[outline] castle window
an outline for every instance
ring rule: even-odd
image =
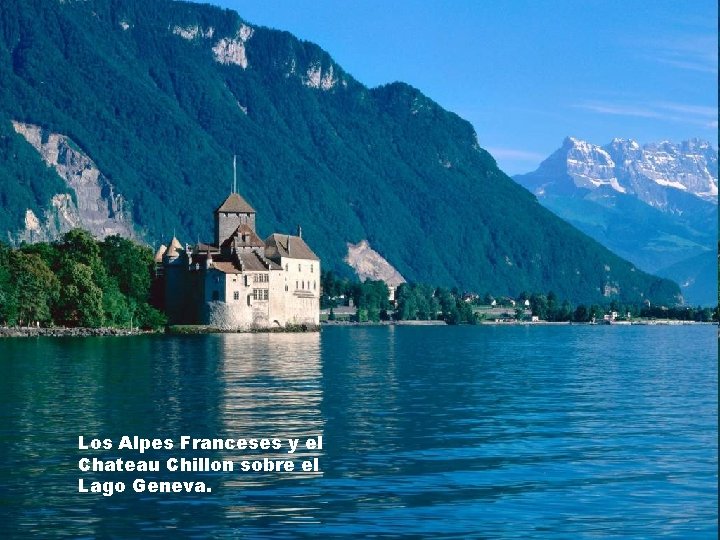
[[[239,291],[235,291],[233,294],[233,297],[235,301],[238,301],[239,299]]]
[[[286,262],[285,269],[285,271],[288,271],[289,270],[289,266]]]
[[[301,272],[301,264],[298,264],[298,271]]]
[[[288,286],[286,283],[285,288],[286,293],[288,290]]]
[[[313,273],[313,266],[311,263],[310,268],[310,272]]]
[[[299,289],[299,281],[296,281],[296,289]]]
[[[263,290],[263,298],[264,300],[268,300],[269,298],[269,291],[270,290],[267,289]]]
[[[269,296],[269,291],[266,289],[253,289],[252,298],[255,300],[268,300]]]
[[[313,281],[313,290],[316,290],[316,281]]]

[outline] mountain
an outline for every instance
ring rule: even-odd
[[[714,287],[704,287],[699,284],[713,284],[716,278],[713,264],[697,264],[698,261],[711,261],[716,251],[718,232],[718,153],[709,143],[695,139],[677,144],[666,142],[641,145],[631,140],[616,139],[603,147],[568,137],[557,151],[540,164],[536,171],[513,177],[516,181],[534,193],[542,204],[610,249],[646,271],[675,279],[681,284],[686,302],[714,305],[716,301]]]
[[[212,211],[228,195],[232,178],[232,155],[238,155],[239,190],[257,211],[257,226],[261,235],[303,227],[304,237],[328,268],[347,275],[353,271],[344,261],[350,246],[366,240],[367,252],[379,255],[408,280],[511,295],[526,291],[554,291],[558,297],[577,301],[642,300],[674,302],[680,290],[674,283],[647,275],[553,215],[499,169],[492,156],[480,147],[472,126],[405,83],[394,83],[370,89],[359,83],[318,46],[281,31],[254,26],[234,12],[206,5],[160,0],[5,0],[0,10],[0,228],[11,241],[46,238],[74,223],[88,227],[97,235],[120,227],[156,246],[175,232],[185,243],[212,237]]]
[[[711,251],[702,253],[658,271],[658,275],[672,280],[680,284],[686,302],[699,305],[711,306],[718,304],[718,251]]]

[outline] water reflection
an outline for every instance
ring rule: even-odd
[[[717,529],[717,345],[715,328],[556,327],[388,328],[329,328],[321,334],[245,334],[174,337],[0,340],[0,458],[5,465],[0,476],[1,537],[263,537],[286,538],[330,536],[527,537],[542,536],[713,536]],[[323,435],[323,451],[298,450],[293,461],[319,456],[322,473],[191,473],[181,479],[205,481],[214,490],[209,495],[126,493],[107,498],[77,494],[77,435],[118,438],[124,434],[145,437],[300,438]],[[195,456],[237,460],[287,456],[284,449],[278,452],[206,451]],[[193,457],[191,452],[160,451],[152,458]],[[141,458],[131,453],[108,451],[102,457]],[[168,471],[144,475],[147,480],[167,480]],[[135,473],[118,478],[132,482]],[[103,474],[87,476],[106,481]]]

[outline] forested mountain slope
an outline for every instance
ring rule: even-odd
[[[471,125],[402,82],[369,90],[336,64],[327,52],[288,33],[251,25],[234,12],[205,5],[157,0],[4,0],[0,11],[0,228],[13,240],[28,226],[28,209],[40,221],[62,219],[52,207],[53,195],[69,191],[75,201],[83,199],[45,164],[68,160],[62,152],[43,158],[12,125],[41,126],[44,139],[56,134],[99,171],[100,188],[119,200],[138,234],[154,245],[174,232],[186,243],[211,238],[213,209],[226,197],[232,181],[232,154],[238,154],[239,191],[257,209],[259,234],[293,231],[301,223],[305,237],[327,267],[345,272],[346,243],[366,240],[407,279],[501,294],[553,290],[558,296],[580,301],[615,298],[672,302],[678,291],[676,284],[644,274],[543,208],[531,194],[500,171],[492,157],[479,146]]]

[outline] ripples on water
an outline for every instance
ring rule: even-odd
[[[379,327],[329,328],[318,334],[11,340],[0,341],[1,393],[2,523],[8,537],[296,537],[376,535],[475,538],[589,536],[707,538],[717,535],[717,339],[715,327],[565,327]],[[129,474],[127,491],[109,498],[77,493],[77,435],[118,438],[124,434],[152,437],[305,437],[323,434],[323,452],[298,451],[298,455],[320,455],[321,474],[194,473],[190,479],[201,479],[213,488],[212,494],[137,494],[128,487],[133,477],[168,480],[167,473]],[[215,459],[247,459],[251,453],[216,451]],[[167,451],[145,454],[144,459],[163,459],[188,452]],[[108,451],[102,458],[134,456]]]

